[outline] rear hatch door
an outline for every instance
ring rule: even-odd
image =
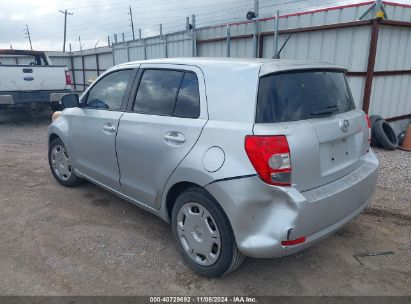
[[[368,129],[364,113],[360,110],[356,110],[349,87],[342,70],[319,69],[287,71],[266,75],[260,78],[256,116],[256,121],[253,131],[255,135],[286,135],[290,150],[292,174],[292,184],[301,191],[309,190],[334,181],[348,174],[360,166],[364,160],[364,155],[368,148]]]

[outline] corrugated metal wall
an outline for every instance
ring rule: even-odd
[[[370,111],[371,114],[378,114],[382,113],[385,117],[393,117],[411,113],[411,73],[405,74],[406,73],[397,75],[374,76],[371,96]],[[387,26],[380,28],[378,43],[375,68],[376,75],[378,75],[378,72],[387,71],[411,70],[411,28],[406,28]],[[409,17],[411,21],[411,14],[408,14]]]
[[[176,57],[187,57],[192,56],[193,41],[192,32],[185,31],[147,38],[141,40],[129,41],[116,44],[113,45],[114,51],[115,64],[119,64],[124,62],[149,59],[162,58],[169,57],[167,58]]]

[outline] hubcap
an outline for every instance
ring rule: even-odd
[[[179,211],[177,218],[177,227],[179,239],[184,249],[193,261],[203,266],[209,266],[215,263],[219,258],[221,250],[221,240],[218,228],[210,213],[202,205],[192,202],[183,205]]]
[[[61,180],[66,181],[71,177],[72,173],[72,168],[70,160],[67,151],[64,146],[59,145],[55,145],[57,146],[54,146],[51,152],[51,161],[53,169],[55,173]]]

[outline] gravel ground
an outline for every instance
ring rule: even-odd
[[[169,226],[154,216],[88,183],[73,189],[64,188],[54,180],[48,168],[46,139],[47,121],[40,122],[0,123],[0,234],[1,238],[0,255],[0,295],[172,295],[306,295],[411,295],[410,158],[411,154],[399,151],[389,152],[378,150],[377,154],[381,162],[381,174],[375,197],[366,211],[332,237],[300,253],[277,259],[247,259],[239,270],[223,278],[217,279],[206,279],[194,273],[183,263],[174,246]],[[394,254],[369,257],[353,257],[357,254],[381,252],[393,251]]]
[[[389,151],[375,148],[374,150],[380,161],[379,180],[378,187],[373,201],[370,205],[369,212],[381,212],[387,216],[397,216],[411,221],[411,152],[408,152],[400,150]]]

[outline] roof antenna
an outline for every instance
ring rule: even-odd
[[[290,39],[293,34],[294,33],[290,33],[289,35],[279,50],[277,54],[272,57],[272,59],[280,59],[280,55],[283,49],[287,43],[289,39]]]

